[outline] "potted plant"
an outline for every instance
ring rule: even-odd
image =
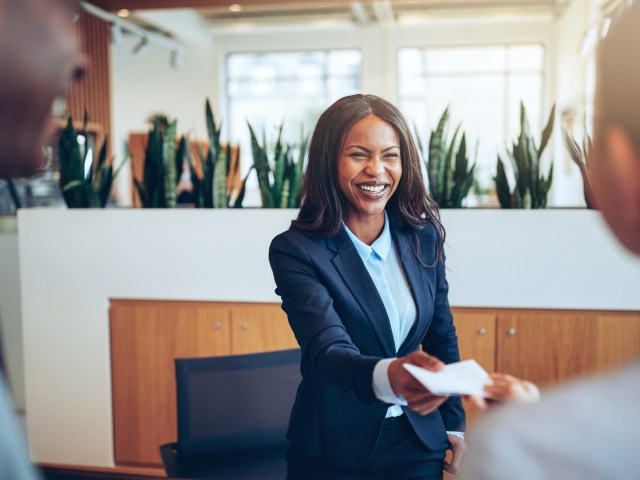
[[[441,116],[436,129],[431,131],[428,148],[426,152],[422,140],[416,131],[416,137],[419,152],[423,159],[427,172],[430,194],[441,208],[461,208],[462,204],[474,182],[475,174],[475,163],[470,166],[466,144],[466,138],[464,132],[458,142],[458,136],[460,132],[460,124],[456,128],[451,139],[446,132],[449,118],[449,108],[447,107]]]
[[[547,195],[550,189],[553,177],[553,161],[551,163],[546,177],[541,172],[541,158],[550,138],[553,129],[555,113],[555,104],[552,108],[547,123],[542,132],[540,144],[536,146],[527,121],[525,105],[521,102],[520,107],[520,133],[518,137],[513,143],[511,150],[507,152],[515,177],[515,184],[512,190],[507,177],[503,160],[498,155],[497,172],[495,179],[497,195],[502,208],[545,208],[547,203]]]

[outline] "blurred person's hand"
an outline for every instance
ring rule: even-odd
[[[476,396],[465,396],[464,398],[472,402],[478,408],[483,410],[497,403],[512,402],[528,403],[540,400],[540,392],[538,388],[534,383],[507,374],[493,373],[490,376],[491,383],[486,384],[484,389],[488,396],[487,398]]]

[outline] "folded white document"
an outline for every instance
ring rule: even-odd
[[[414,365],[406,363],[402,365],[421,383],[432,393],[438,395],[473,395],[485,397],[488,396],[484,390],[485,385],[491,383],[488,373],[474,360],[467,360],[447,365],[440,372],[433,372]]]

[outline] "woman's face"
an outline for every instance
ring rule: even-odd
[[[368,115],[353,125],[346,135],[339,154],[338,169],[338,178],[339,186],[348,203],[348,213],[350,221],[382,216],[387,203],[397,189],[402,173],[399,138],[392,126],[378,117],[372,115]]]

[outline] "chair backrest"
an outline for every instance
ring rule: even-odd
[[[178,437],[177,447],[180,454],[185,456],[237,451],[243,449],[261,449],[286,442],[286,436],[291,410],[298,386],[301,380],[300,367],[300,349],[242,355],[180,359],[175,359],[177,391]]]

